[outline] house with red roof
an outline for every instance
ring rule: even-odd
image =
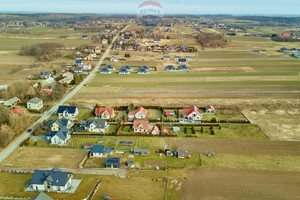
[[[166,112],[165,115],[167,117],[176,115],[175,114],[175,112]]]
[[[202,111],[195,106],[191,106],[193,107],[183,109],[183,118],[195,121],[201,121],[202,117],[203,117],[201,113],[201,112]]]
[[[52,89],[50,89],[42,88],[40,91],[41,94],[46,94],[44,95],[50,96],[52,93]]]
[[[139,108],[135,111],[130,111],[128,114],[128,118],[131,119],[135,119],[133,118],[140,119],[144,119],[146,118],[147,110],[142,107]]]
[[[206,113],[213,114],[215,113],[215,109],[212,105],[208,105],[207,107],[206,105]]]
[[[149,131],[149,121],[145,120],[143,120],[137,119],[139,120],[134,120],[133,122],[133,126],[132,128],[134,132],[139,133],[148,133]]]
[[[168,129],[162,129],[161,132],[161,134],[168,134],[169,133]]]
[[[152,130],[151,128],[151,134],[155,135],[159,134],[159,130],[158,126],[154,125],[156,126],[153,126]]]
[[[12,111],[11,109],[11,113],[16,114],[20,114],[18,113],[22,112],[23,109],[21,108],[16,107],[16,109],[15,107]]]
[[[95,110],[95,114],[96,116],[101,118],[102,119],[109,119],[114,117],[115,112],[113,108],[110,108],[107,107],[103,108],[96,108]]]

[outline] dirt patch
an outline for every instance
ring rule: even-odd
[[[236,72],[234,73],[239,72],[255,72],[257,71],[250,67],[193,67],[191,73],[195,72],[199,73],[197,72]]]
[[[262,199],[278,200],[287,199],[299,199],[300,192],[298,186],[300,183],[300,177],[299,173],[288,173],[276,172],[254,171],[240,170],[218,169],[200,169],[196,170],[190,170],[187,180],[183,182],[180,192],[180,199],[194,200],[203,199],[229,199],[234,200],[247,199],[251,200]]]
[[[151,168],[149,167],[153,168],[159,166],[159,167],[163,167],[167,166],[168,162],[167,164],[167,161],[145,161],[144,164],[146,168]]]
[[[56,167],[63,168],[78,168],[78,165],[86,154],[85,150],[81,149],[71,149],[49,148],[25,147],[19,147],[16,151],[7,158],[1,165],[6,166],[22,168],[37,169],[44,169]]]

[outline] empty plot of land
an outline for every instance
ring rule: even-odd
[[[299,187],[300,183],[300,173],[294,173],[271,172],[259,171],[246,171],[223,169],[198,169],[196,170],[190,170],[188,179],[181,184],[180,194],[180,198],[189,200],[208,199],[225,199],[238,200],[242,199],[253,200],[261,199],[268,200],[281,200],[285,199],[294,200],[299,199],[300,193]]]
[[[64,168],[78,168],[78,165],[85,155],[85,150],[81,149],[70,149],[48,148],[26,147],[19,147],[16,151],[7,158],[1,165],[6,166],[19,168],[40,169],[46,169],[55,167]]]
[[[242,154],[256,154],[279,155],[287,155],[300,156],[300,142],[294,142],[272,141],[262,141],[246,140],[224,139],[217,139],[219,140],[211,139],[202,139],[186,138],[182,139],[177,138],[169,139],[169,146],[176,145],[181,148],[179,149],[186,150],[192,152],[197,152],[212,151],[216,153]]]

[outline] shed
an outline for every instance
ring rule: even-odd
[[[132,152],[136,155],[149,155],[149,149],[133,149],[133,151]]]
[[[173,131],[180,131],[180,127],[173,127]]]

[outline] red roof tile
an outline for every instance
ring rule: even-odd
[[[13,108],[15,109],[11,110],[11,113],[17,114],[21,112],[23,109],[21,108]]]
[[[109,115],[111,116],[113,114],[114,110],[113,108],[109,108],[105,107],[106,108],[97,108],[95,109],[95,113],[97,116],[101,116],[104,112]]]
[[[134,120],[133,125],[133,129],[140,129],[139,125],[140,127],[141,125],[141,129],[143,129],[148,130],[149,128],[149,121],[145,120]]]
[[[183,115],[186,116],[190,114],[195,111],[196,112],[200,115],[201,114],[201,110],[196,107],[197,106],[193,106],[190,108],[183,109]]]

